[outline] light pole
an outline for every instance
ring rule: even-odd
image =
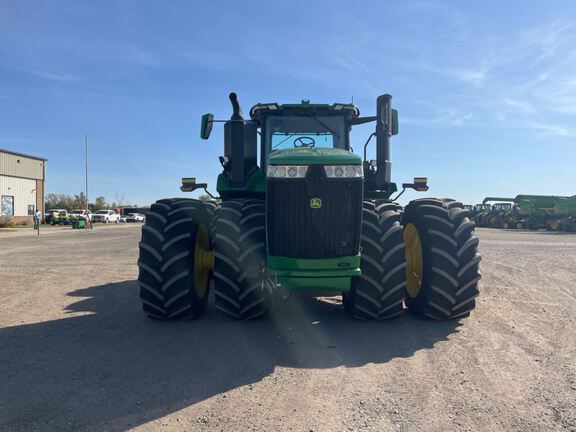
[[[92,230],[92,222],[90,216],[89,218],[88,196],[88,141],[87,134],[85,134],[85,194],[86,204],[85,208],[86,214],[87,224]]]

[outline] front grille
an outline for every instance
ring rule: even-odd
[[[363,179],[327,179],[321,165],[310,165],[306,179],[268,179],[267,188],[267,233],[268,251],[269,255],[308,259],[329,258],[356,255],[359,251],[363,193]],[[312,209],[310,203],[313,198],[319,198],[322,202],[321,208]]]

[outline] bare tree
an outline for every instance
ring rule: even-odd
[[[115,193],[114,197],[115,201],[115,204],[119,207],[121,207],[125,205],[125,195],[123,194]]]

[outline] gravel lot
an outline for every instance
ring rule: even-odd
[[[136,281],[139,226],[98,226],[92,231],[74,231],[68,228],[43,230],[41,237],[31,235],[33,230],[0,233],[0,430],[137,430],[243,431],[247,430],[340,431],[576,431],[576,235],[479,229],[483,276],[478,307],[470,318],[449,322],[431,322],[416,319],[407,314],[388,322],[356,322],[345,315],[338,299],[291,299],[263,319],[250,322],[229,322],[218,319],[211,307],[203,320],[181,323],[151,322],[141,314]]]

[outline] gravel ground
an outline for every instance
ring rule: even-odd
[[[138,299],[136,258],[140,230],[138,226],[98,226],[92,231],[74,231],[68,228],[44,230],[39,238],[30,230],[0,231],[0,430],[69,430],[118,431],[122,430],[259,431],[576,431],[576,235],[479,229],[483,279],[477,308],[470,318],[448,322],[431,322],[416,319],[408,314],[387,322],[357,322],[345,316],[338,298],[292,298],[263,319],[249,322],[229,322],[218,319],[212,307],[201,320],[182,323],[154,322],[143,317]]]

